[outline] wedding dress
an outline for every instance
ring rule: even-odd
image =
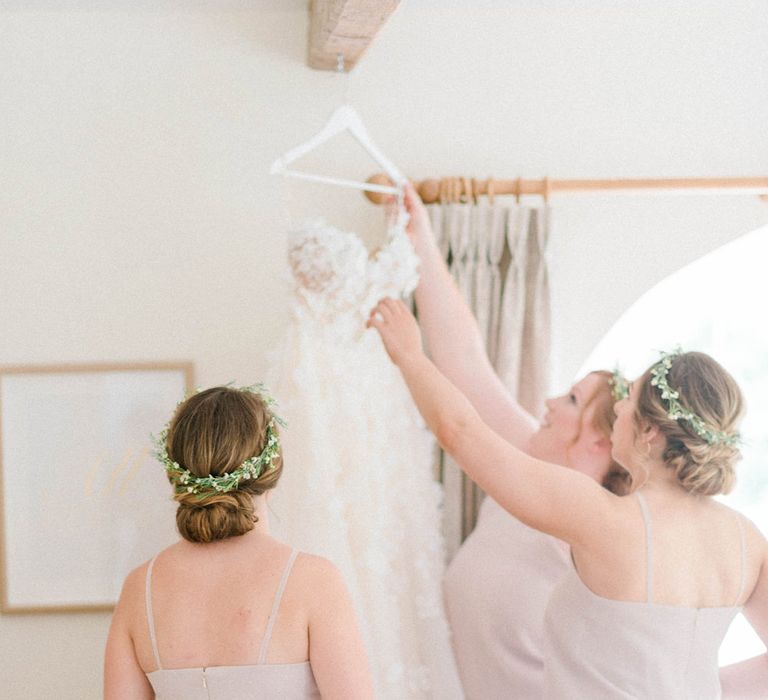
[[[371,255],[358,235],[340,230],[320,220],[305,223],[291,233],[288,256],[295,289],[287,333],[272,363],[270,384],[287,425],[282,431],[285,468],[271,503],[271,524],[277,536],[305,551],[327,557],[341,569],[355,603],[374,678],[377,698],[394,700],[425,699],[443,700],[462,697],[440,593],[444,564],[440,511],[441,489],[432,476],[434,443],[413,403],[397,368],[389,360],[376,330],[364,328],[371,310],[382,297],[403,297],[416,288],[418,260],[405,230],[406,212],[400,211],[384,245]]]

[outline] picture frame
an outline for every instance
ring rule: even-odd
[[[186,361],[174,362],[0,367],[0,613],[110,611],[115,605],[126,573],[177,539],[172,490],[161,465],[154,460],[151,436],[159,434],[178,404],[193,388],[193,363]]]

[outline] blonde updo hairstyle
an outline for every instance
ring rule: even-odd
[[[721,443],[709,444],[687,421],[670,419],[667,404],[657,387],[651,384],[651,367],[636,384],[638,392],[634,422],[638,430],[647,425],[657,426],[667,440],[662,457],[667,466],[674,471],[679,483],[692,494],[713,495],[730,492],[735,484],[735,465],[741,456],[737,445]],[[680,404],[700,417],[709,428],[731,435],[735,433],[744,409],[744,399],[738,384],[724,368],[706,353],[688,352],[673,357],[666,381],[679,395]]]
[[[196,476],[220,476],[236,469],[246,460],[260,454],[266,445],[268,425],[272,417],[266,402],[256,394],[227,387],[214,387],[193,395],[179,406],[170,424],[166,441],[166,448],[169,458]],[[191,493],[175,493],[174,498],[178,503],[176,522],[179,533],[190,542],[206,543],[244,534],[253,529],[257,518],[252,497],[260,495],[276,486],[282,471],[282,453],[272,461],[273,468],[265,471],[256,479],[242,480],[236,488],[228,492],[201,496]]]

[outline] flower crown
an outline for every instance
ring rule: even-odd
[[[667,376],[671,368],[674,359],[683,354],[682,349],[678,347],[669,352],[661,352],[661,359],[650,369],[651,385],[657,387],[663,400],[666,404],[668,417],[673,420],[678,421],[682,420],[688,423],[695,433],[701,437],[710,445],[720,444],[735,445],[741,440],[738,432],[731,434],[717,430],[707,425],[703,419],[695,413],[684,407],[679,401],[679,392],[671,388],[667,380]]]
[[[255,479],[262,474],[275,468],[274,461],[280,454],[280,444],[276,424],[284,426],[285,422],[270,411],[271,417],[266,429],[266,444],[261,453],[246,460],[237,468],[220,476],[210,475],[198,477],[169,458],[167,453],[166,442],[171,422],[166,425],[157,437],[153,439],[156,447],[155,456],[164,466],[170,480],[174,486],[176,494],[191,493],[201,499],[217,493],[225,493],[237,488],[241,481]],[[276,402],[266,391],[262,384],[237,388],[237,390],[257,395],[270,408]]]
[[[619,401],[625,398],[629,395],[629,383],[617,366],[613,371],[611,378],[609,380],[609,384],[614,401]]]

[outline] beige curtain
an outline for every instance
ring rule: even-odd
[[[546,253],[549,233],[547,209],[516,205],[480,204],[448,204],[427,206],[439,246],[459,289],[477,318],[492,364],[508,388],[516,395],[522,406],[537,416],[541,414],[550,376],[550,296]],[[440,454],[438,470],[445,488],[445,534],[449,558],[474,527],[483,493],[466,478],[448,456]]]

